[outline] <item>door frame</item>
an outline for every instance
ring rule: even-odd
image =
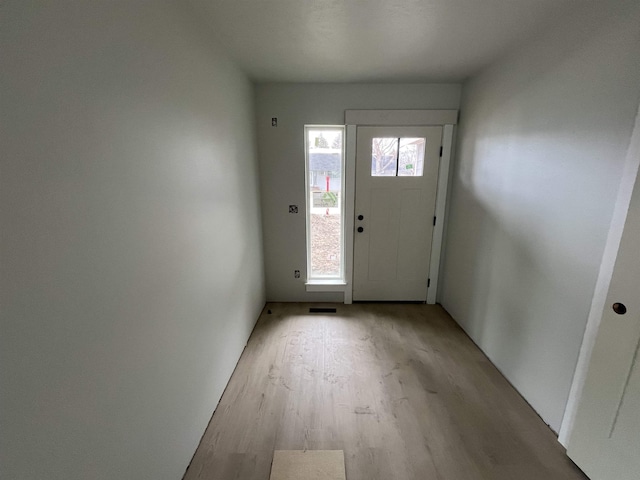
[[[435,304],[439,279],[446,212],[447,192],[450,181],[449,176],[455,129],[458,118],[458,110],[345,110],[346,137],[345,162],[345,250],[345,275],[344,304],[351,304],[353,300],[353,267],[355,196],[356,151],[356,135],[358,126],[443,126],[442,153],[439,162],[435,213],[436,221],[433,233],[429,272],[430,281],[427,291],[427,304]]]
[[[607,299],[616,261],[635,184],[640,179],[638,175],[640,171],[640,105],[639,103],[627,153],[622,177],[599,271],[585,330],[571,387],[559,433],[558,440],[566,448],[574,427],[578,408],[583,392],[593,351],[605,311]]]

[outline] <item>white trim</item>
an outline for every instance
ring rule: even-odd
[[[446,262],[446,252],[449,221],[449,216],[450,204],[453,181],[453,176],[452,171],[456,156],[457,125],[453,125],[452,132],[452,142],[450,158],[449,175],[447,186],[447,197],[445,200],[445,208],[443,222],[442,247],[440,255],[438,285],[441,286],[443,285],[442,281],[444,277],[443,272]],[[436,294],[436,303],[441,303],[442,301],[444,290],[443,288],[438,288]]]
[[[344,291],[344,304],[352,304],[353,288],[353,255],[354,233],[355,195],[356,131],[356,125],[346,125],[346,141],[342,142],[345,144],[345,164],[344,206],[345,210],[344,219],[344,230],[345,234],[344,245],[344,256],[345,260],[344,269],[344,276],[347,286]]]
[[[438,181],[435,212],[436,222],[433,232],[430,263],[429,271],[430,285],[427,290],[427,304],[435,304],[437,292],[444,228],[445,212],[449,179],[450,162],[452,149],[453,137],[453,125],[445,125],[443,129],[442,146],[443,150],[438,173]]]
[[[345,110],[345,124],[349,125],[366,126],[410,126],[453,125],[457,124],[458,114],[458,110]]]
[[[309,180],[310,176],[309,171],[309,159],[308,150],[309,152],[308,139],[309,135],[308,130],[308,126],[304,124],[304,152],[305,164],[304,168],[305,174],[304,180],[305,194],[305,245],[306,269],[304,278],[308,279],[311,270],[310,257],[310,213],[310,208],[309,201],[310,197],[309,186]]]
[[[634,127],[627,153],[624,170],[601,264],[584,335],[558,438],[559,442],[566,447],[570,439],[574,426],[577,410],[583,391],[593,350],[606,304],[606,300],[616,260],[635,183],[640,180],[638,176],[640,164],[640,104],[639,106]]]
[[[347,287],[347,283],[338,281],[332,279],[324,281],[322,280],[313,280],[305,283],[305,288],[307,292],[341,292],[346,291]]]

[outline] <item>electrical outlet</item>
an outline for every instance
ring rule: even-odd
[[[300,279],[300,270],[294,270],[294,278],[298,279],[299,277]]]
[[[277,123],[278,121],[277,117],[272,117],[271,122],[271,126],[273,127],[277,127]]]
[[[289,205],[289,213],[296,214],[298,213],[298,206],[296,205]]]

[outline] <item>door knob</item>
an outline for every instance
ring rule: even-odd
[[[621,303],[616,303],[618,302],[614,303],[612,307],[615,313],[620,315],[624,315],[627,311],[627,309],[625,305]]]
[[[361,233],[364,231],[363,227],[358,227],[357,230],[360,234]]]
[[[363,215],[358,215],[357,219],[361,221],[365,218],[364,217]]]

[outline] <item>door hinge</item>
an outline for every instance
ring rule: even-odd
[[[433,223],[434,227],[436,225],[436,221],[437,217],[435,215],[433,218]]]
[[[442,157],[443,153],[443,146],[440,147],[439,156]]]
[[[428,289],[430,286],[430,278],[429,278],[427,284]]]

